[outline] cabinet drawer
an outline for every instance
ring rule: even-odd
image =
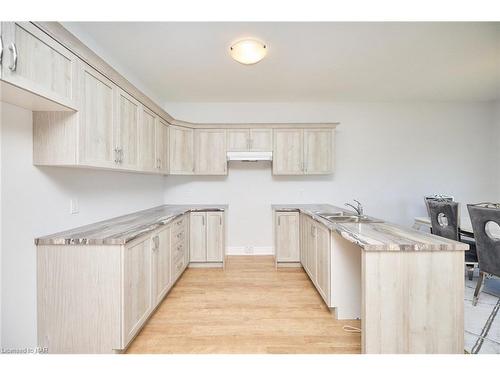
[[[185,240],[186,238],[186,233],[185,229],[183,229],[176,232],[174,230],[172,237],[172,243],[176,244],[177,243]]]
[[[179,260],[173,263],[172,273],[174,276],[174,280],[178,277],[180,273],[184,270],[186,262],[184,257],[181,257]]]
[[[172,259],[174,263],[180,259],[178,258],[184,257],[185,254],[187,250],[187,245],[186,241],[181,241],[173,246],[172,249]]]
[[[180,228],[184,228],[187,222],[187,220],[186,215],[182,215],[182,216],[176,219],[172,224],[172,230],[175,231],[179,229]]]

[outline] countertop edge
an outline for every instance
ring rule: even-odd
[[[104,220],[41,237],[35,238],[34,242],[36,246],[66,246],[70,245],[79,246],[122,246],[142,236],[152,232],[174,221],[179,217],[187,213],[194,212],[214,211],[219,212],[224,212],[228,210],[228,205],[217,204],[211,205],[194,205],[162,205],[143,210],[138,211]],[[169,215],[156,219],[135,229],[136,233],[128,235],[123,231],[123,238],[116,237],[110,238],[78,238],[74,236],[65,236],[64,234],[69,231],[73,231],[86,228],[92,226],[104,225],[115,220],[115,221],[132,215],[146,214],[163,207],[175,209],[179,210]]]

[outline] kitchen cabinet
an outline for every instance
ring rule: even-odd
[[[227,129],[227,151],[272,151],[272,129],[256,129]]]
[[[333,172],[333,130],[328,128],[322,129],[274,129],[274,136],[273,163],[273,175],[304,175],[329,174]]]
[[[139,163],[141,171],[157,171],[156,149],[155,140],[156,126],[157,116],[146,107],[142,107],[141,118],[141,123],[139,127],[138,137],[139,149]]]
[[[226,139],[226,133],[225,129],[197,129],[194,131],[195,141],[195,174],[200,175],[227,175]]]
[[[191,212],[190,217],[190,239],[189,243],[190,249],[190,262],[223,262],[224,252],[224,213],[217,211],[209,211],[207,212]]]
[[[121,89],[116,89],[117,95],[116,110],[117,108],[116,124],[114,128],[115,147],[114,148],[119,166],[125,169],[135,169],[139,168],[138,153],[138,146],[141,110],[141,104],[136,100]]]
[[[249,129],[227,129],[227,151],[248,151],[249,147]]]
[[[217,212],[207,211],[206,214],[206,224],[207,222],[206,231],[206,257],[207,262],[221,262],[223,259],[224,236],[223,223],[224,216],[222,212]]]
[[[333,141],[333,133],[332,129],[304,129],[304,174],[310,175],[317,174],[328,174],[333,172],[333,157],[332,153]]]
[[[304,169],[303,156],[304,158],[303,147],[303,129],[274,129],[274,138],[273,161],[272,169],[274,175],[302,175]]]
[[[153,307],[159,304],[168,291],[171,285],[171,267],[170,263],[171,247],[171,228],[169,226],[152,237],[152,250],[153,294]]]
[[[275,234],[276,262],[300,262],[300,243],[299,239],[300,233],[299,216],[299,212],[283,212],[275,211]]]
[[[114,145],[114,137],[116,133],[114,127],[116,123],[115,118],[115,95],[117,88],[112,82],[89,66],[83,63],[79,65],[80,91],[79,89],[80,103],[80,118],[79,139],[80,163],[86,166],[95,166],[100,167],[115,168],[119,167],[122,154],[118,148]]]
[[[169,157],[170,174],[177,175],[190,174],[194,174],[194,133],[193,129],[175,126],[171,126],[169,132],[169,151],[170,159]]]
[[[330,281],[331,257],[330,234],[330,230],[322,224],[314,220],[307,215],[301,214],[300,258],[302,264],[308,275],[327,305],[330,306]]]
[[[316,258],[316,285],[319,292],[328,306],[329,305],[330,293],[330,233],[328,228],[319,223],[315,223],[315,229],[316,227],[315,236]]]
[[[3,55],[1,61],[1,80],[72,109],[76,108],[75,98],[76,76],[76,56],[39,29],[30,22],[1,22],[1,39],[3,46]]]
[[[125,246],[123,261],[123,301],[122,318],[123,330],[122,344],[124,348],[132,339],[143,325],[152,310],[151,278],[151,240],[148,236],[146,239],[141,238],[137,241],[133,241],[130,245]]]
[[[206,212],[192,212],[190,215],[190,260],[193,262],[204,262],[207,260],[206,249],[207,240],[206,231]]]
[[[168,150],[168,124],[160,118],[157,118],[155,129],[155,137],[156,159],[156,167],[159,173],[168,174],[168,161],[169,157]]]

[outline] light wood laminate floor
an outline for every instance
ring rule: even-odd
[[[342,327],[347,324],[360,328],[360,321],[336,321],[302,268],[285,268],[275,269],[273,256],[233,256],[227,258],[225,270],[188,268],[130,346],[127,353],[359,353],[361,346],[361,334],[345,332]]]

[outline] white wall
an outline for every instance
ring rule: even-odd
[[[51,167],[33,167],[32,162],[32,112],[8,104],[2,103],[1,126],[1,209],[1,274],[2,296],[1,307],[2,347],[7,348],[35,347],[36,343],[36,274],[34,237],[74,227],[162,204],[163,198],[163,177],[138,174]],[[71,198],[78,198],[81,213],[72,215],[69,212]]]
[[[336,168],[334,176],[312,177],[272,177],[269,164],[230,164],[228,177],[209,177],[169,176],[165,181],[165,203],[229,203],[229,247],[249,246],[272,247],[271,203],[329,203],[340,205],[356,197],[363,202],[367,213],[397,223],[412,225],[413,217],[426,215],[422,196],[432,193],[451,193],[463,204],[463,214],[467,214],[464,203],[498,199],[500,170],[491,168],[491,163],[498,159],[498,144],[495,139],[494,106],[490,103],[419,103],[414,104],[364,103],[168,103],[166,107],[171,115],[182,120],[201,122],[307,122],[341,121],[336,133]]]

